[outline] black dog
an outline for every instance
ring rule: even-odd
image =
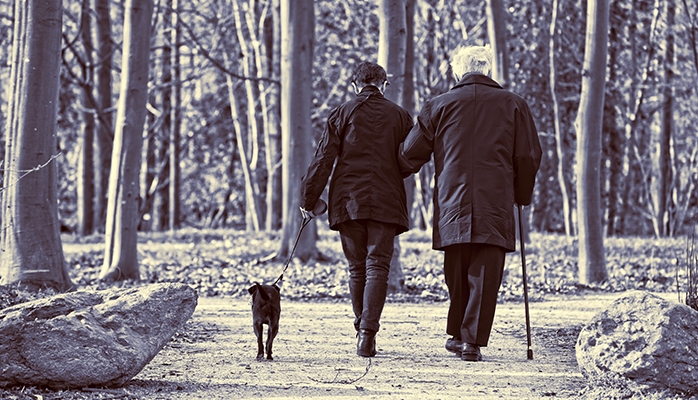
[[[263,324],[267,324],[268,328],[266,346],[266,359],[273,360],[272,353],[272,347],[273,341],[278,332],[281,307],[280,306],[280,289],[276,284],[272,285],[262,285],[256,283],[247,290],[252,296],[252,303],[253,325],[258,344],[258,350],[257,359],[260,360],[264,358],[264,349],[262,340],[263,332]]]

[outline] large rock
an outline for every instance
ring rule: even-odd
[[[23,385],[61,389],[91,387],[118,387],[128,382],[151,360],[191,316],[196,306],[198,297],[195,290],[184,284],[156,284],[137,288],[67,293],[16,305],[0,311],[0,387]]]
[[[583,375],[593,382],[622,382],[630,388],[641,391],[660,391],[668,389],[686,393],[698,393],[698,312],[690,307],[674,302],[670,302],[650,293],[638,291],[633,292],[618,299],[606,310],[594,316],[591,322],[583,328],[579,335],[576,346],[577,361]]]

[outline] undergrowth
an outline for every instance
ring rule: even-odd
[[[178,282],[190,284],[203,296],[247,297],[247,288],[254,282],[269,283],[279,276],[286,260],[272,257],[279,248],[279,233],[255,233],[227,230],[205,231],[183,230],[175,233],[152,233],[140,235],[138,249],[142,283],[161,282]],[[614,292],[637,289],[659,292],[685,291],[688,271],[680,265],[685,253],[686,238],[663,239],[645,238],[609,238],[605,240],[606,258],[609,280],[599,285],[585,286],[577,283],[577,239],[559,235],[533,233],[526,247],[527,270],[530,300],[536,301],[552,295],[569,295],[599,292]],[[282,281],[283,297],[296,300],[336,300],[348,298],[348,272],[337,233],[320,228],[318,248],[322,255],[321,260],[304,262],[293,259]],[[431,250],[431,237],[424,231],[411,231],[400,236],[401,263],[405,278],[403,292],[389,295],[389,301],[444,301],[449,298],[443,276],[443,252]],[[80,288],[100,288],[97,278],[103,259],[103,249],[100,237],[78,239],[66,237],[64,247],[71,277]],[[516,252],[507,255],[500,297],[500,301],[520,301],[523,295],[520,255]],[[122,285],[138,284],[126,282]]]

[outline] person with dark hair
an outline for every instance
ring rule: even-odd
[[[376,354],[375,337],[387,294],[388,276],[394,248],[394,237],[408,230],[409,225],[404,184],[397,163],[399,145],[413,126],[412,118],[406,110],[384,97],[383,92],[388,84],[386,71],[379,65],[369,62],[361,62],[355,68],[351,81],[356,97],[331,111],[313,159],[301,183],[301,213],[310,218],[331,174],[328,219],[330,229],[339,231],[342,245],[350,273],[349,287],[354,315],[354,327],[358,335],[357,354],[363,357],[372,357]]]
[[[446,343],[446,349],[460,355],[464,361],[481,361],[480,347],[487,346],[494,319],[498,293],[501,284],[506,252],[516,251],[514,204],[527,205],[531,203],[534,185],[542,154],[539,139],[530,109],[523,98],[503,88],[491,78],[492,51],[489,47],[473,46],[458,49],[453,55],[451,66],[458,83],[449,91],[426,102],[419,115],[417,123],[402,145],[399,161],[403,176],[416,172],[433,156],[435,169],[433,227],[433,249],[444,251],[444,273],[450,299],[446,333],[452,336]]]

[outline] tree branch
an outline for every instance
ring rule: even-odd
[[[197,50],[218,69],[232,78],[243,80],[258,81],[264,81],[278,85],[280,85],[280,81],[271,78],[243,76],[232,71],[227,68],[211,55],[211,53],[206,49],[204,47],[195,36],[192,28],[182,19],[180,14],[180,23],[185,29],[189,35],[190,40],[196,45]],[[177,10],[172,10],[175,12],[179,13]]]

